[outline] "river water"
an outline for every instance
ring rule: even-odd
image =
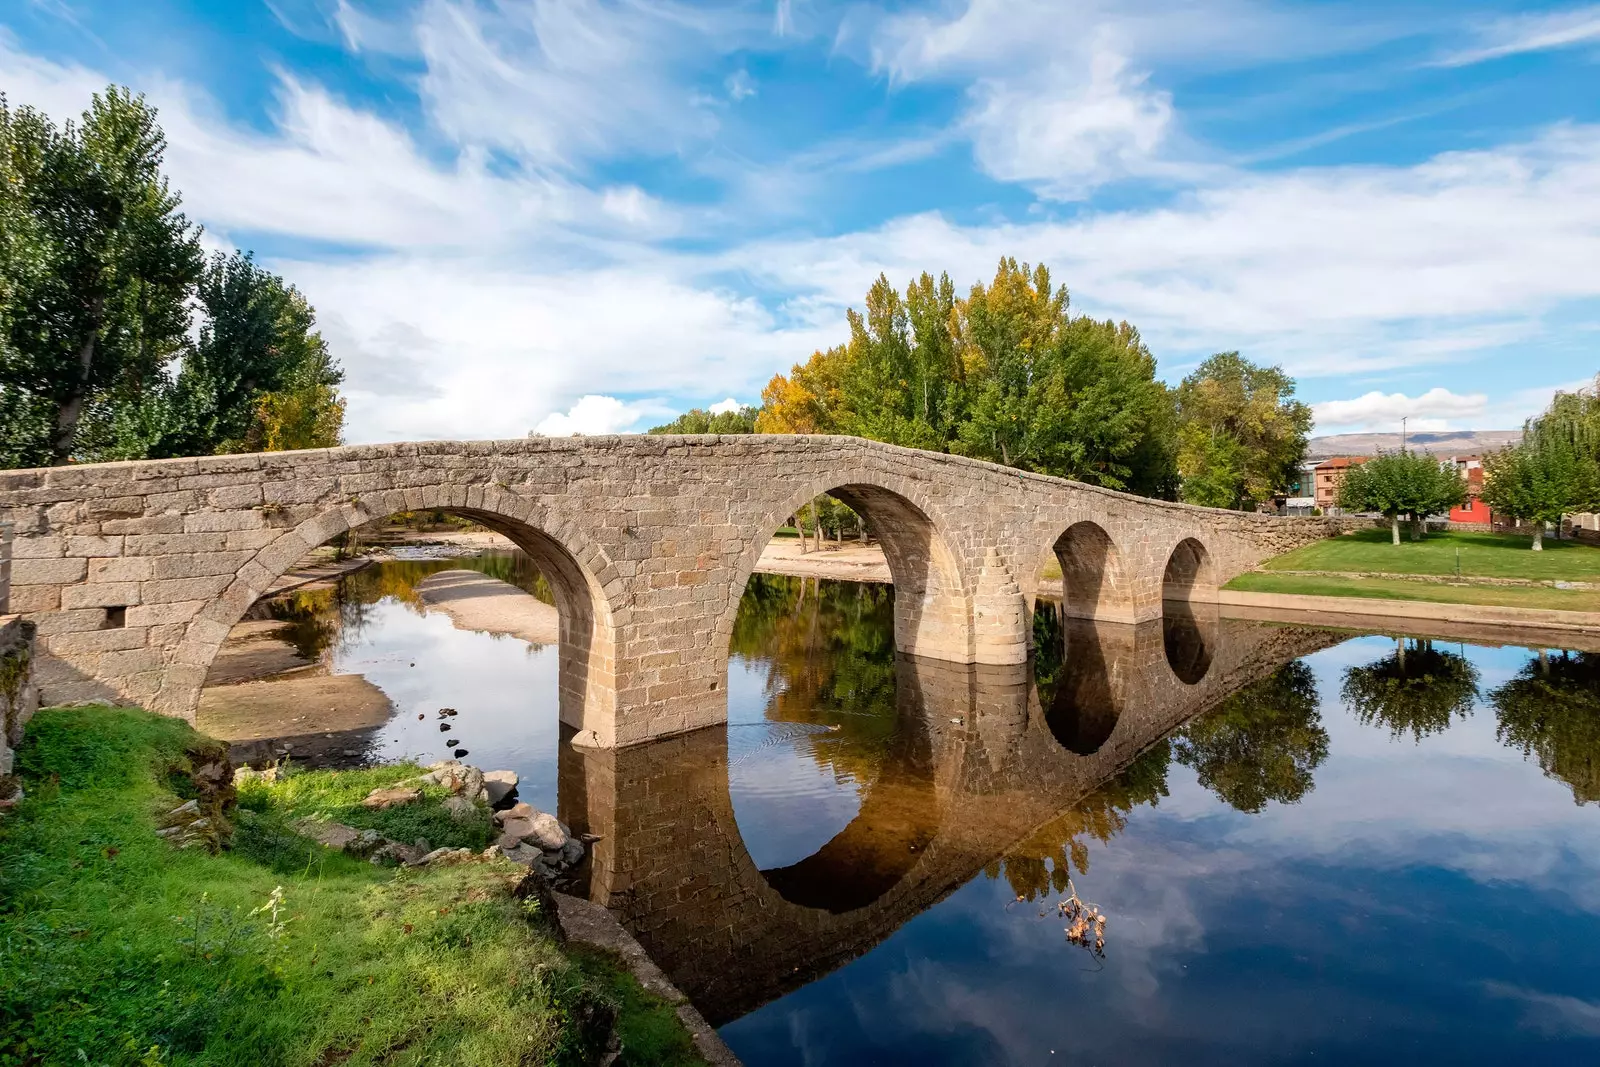
[[[380,686],[397,707],[391,721],[352,740],[364,759],[446,756],[454,740],[478,766],[518,770],[523,798],[600,837],[574,888],[613,908],[748,1064],[1541,1063],[1600,1063],[1600,656],[1188,618],[1136,628],[1063,623],[1046,604],[1036,615],[1036,662],[1023,670],[953,668],[895,656],[891,586],[760,576],[751,579],[730,646],[728,727],[611,754],[564,746],[556,715],[556,649],[458,629],[417,602],[414,583],[444,567],[480,568],[549,600],[538,574],[514,553],[381,564],[344,579],[336,590],[274,601],[304,652]],[[1069,937],[1074,900],[1106,919]],[[437,708],[458,709],[449,738],[437,732]]]

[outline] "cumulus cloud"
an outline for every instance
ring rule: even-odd
[[[1489,404],[1486,394],[1459,395],[1439,386],[1415,397],[1409,397],[1402,393],[1385,394],[1375,390],[1355,399],[1331,401],[1312,405],[1318,432],[1328,432],[1331,428],[1348,429],[1385,429],[1398,428],[1402,419],[1409,419],[1408,426],[1415,430],[1443,430],[1482,414]]]
[[[620,433],[630,430],[651,410],[651,406],[626,403],[616,398],[603,395],[587,395],[580,398],[567,413],[552,413],[538,423],[534,432],[547,436],[566,436],[574,434],[596,435]]]
[[[733,413],[738,411],[743,406],[736,398],[729,397],[710,406],[709,411],[713,414]]]

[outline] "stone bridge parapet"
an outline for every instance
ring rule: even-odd
[[[466,516],[504,534],[534,558],[554,590],[560,617],[561,716],[587,744],[605,747],[639,742],[722,722],[725,717],[727,648],[742,591],[772,533],[810,499],[829,492],[859,511],[882,544],[895,584],[896,646],[909,655],[962,664],[1017,664],[1028,658],[1030,610],[1045,560],[1061,561],[1070,616],[1133,623],[1160,618],[1166,599],[1206,600],[1218,584],[1269,557],[1338,531],[1328,521],[1250,515],[1145,499],[975,461],[841,436],[632,436],[393,444],[0,472],[0,520],[16,527],[9,608],[38,625],[38,682],[46,703],[98,699],[192,717],[207,668],[228,631],[276,579],[314,548],[354,528],[397,512],[439,509]]]

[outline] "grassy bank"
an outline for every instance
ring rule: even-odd
[[[1471,583],[1471,579],[1518,579],[1535,582],[1600,582],[1600,548],[1547,537],[1544,552],[1531,551],[1531,538],[1504,534],[1453,532],[1434,533],[1418,543],[1405,540],[1396,547],[1387,530],[1369,529],[1321,541],[1270,560],[1258,571],[1248,572],[1227,583],[1226,588],[1244,591],[1319,596],[1359,597],[1426,602],[1576,611],[1600,611],[1600,591],[1560,589],[1547,585],[1515,586]]]
[[[612,958],[561,945],[539,904],[512,893],[523,870],[503,860],[415,870],[383,869],[311,843],[290,829],[293,818],[322,813],[405,840],[425,837],[435,846],[477,846],[487,836],[487,817],[454,821],[435,798],[386,812],[367,812],[357,802],[370,789],[416,772],[409,768],[303,775],[243,788],[230,847],[214,856],[199,848],[179,850],[157,836],[158,818],[193,791],[187,772],[208,754],[206,740],[182,723],[123,708],[46,709],[35,718],[17,757],[29,798],[0,821],[0,1064],[577,1064],[597,1061],[614,1018],[627,1064],[700,1063],[669,1005],[645,993]]]
[[[1600,612],[1600,593],[1540,587],[1469,585],[1397,579],[1345,577],[1334,575],[1307,575],[1285,574],[1265,570],[1244,573],[1228,583],[1225,588],[1242,591],[1317,596],[1356,597],[1469,605],[1519,607],[1537,609]]]
[[[1262,566],[1264,570],[1287,570],[1455,576],[1458,557],[1462,577],[1517,578],[1535,580],[1600,581],[1600,547],[1546,537],[1543,552],[1531,551],[1531,536],[1453,531],[1431,534],[1418,543],[1404,540],[1396,547],[1387,530],[1367,529],[1321,541],[1275,558]]]

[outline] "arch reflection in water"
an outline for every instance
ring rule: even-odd
[[[1187,685],[1196,685],[1205,679],[1211,668],[1220,623],[1218,613],[1214,607],[1183,602],[1167,602],[1162,620],[1163,642],[1168,664],[1176,676]]]
[[[1041,599],[1034,612],[1035,679],[1047,727],[1058,742],[1069,751],[1082,755],[1093,755],[1111,736],[1123,711],[1120,688],[1123,666],[1134,654],[1137,633],[1132,625],[1104,624],[1064,615],[1059,604]]]

